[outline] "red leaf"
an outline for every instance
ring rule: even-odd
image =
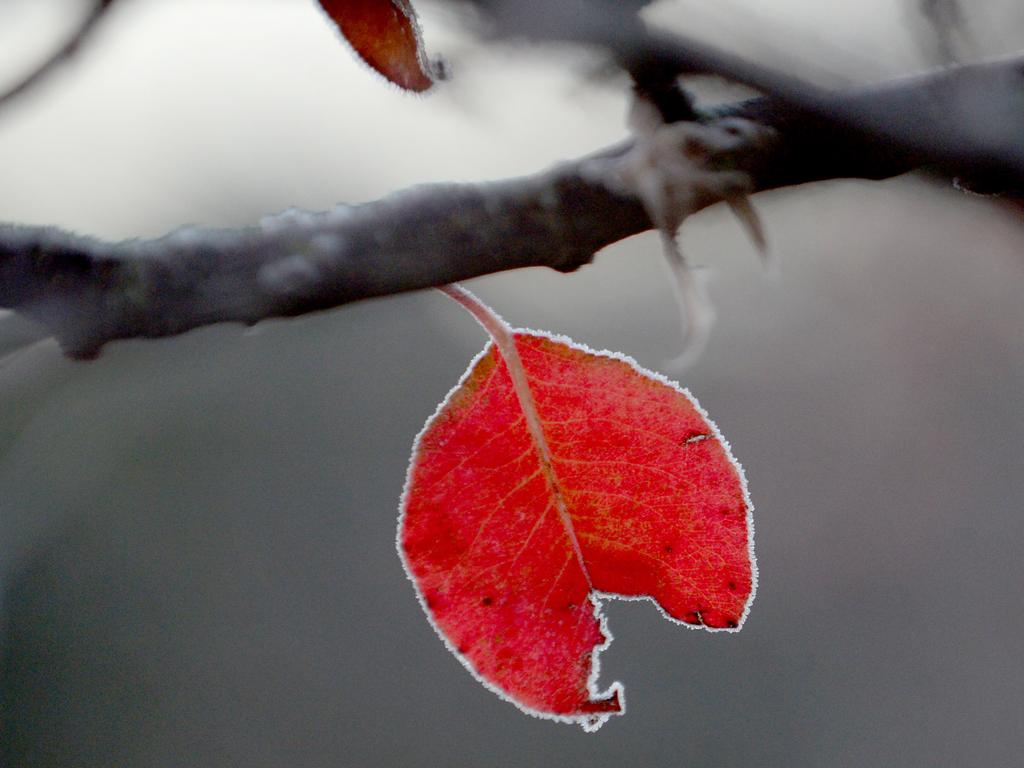
[[[566,339],[523,330],[512,331],[468,294],[448,293],[472,310],[496,339],[480,354],[416,439],[399,524],[399,550],[431,622],[448,646],[483,684],[530,713],[595,729],[623,707],[619,682],[599,692],[597,655],[612,638],[603,626],[602,598],[652,598],[668,618],[707,629],[739,629],[754,592],[751,509],[742,472],[716,428],[685,390],[625,358],[611,353],[594,353]],[[513,379],[518,370],[528,391],[518,391]]]
[[[357,54],[370,66],[389,80],[407,90],[424,91],[431,87],[433,80],[433,69],[426,56],[419,31],[416,14],[408,0],[320,0],[321,6],[337,25]]]

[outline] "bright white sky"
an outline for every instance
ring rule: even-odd
[[[155,234],[183,222],[238,224],[290,205],[324,208],[339,200],[368,199],[409,184],[433,180],[489,178],[525,173],[611,142],[623,135],[624,89],[614,83],[580,88],[587,60],[570,54],[538,56],[472,48],[452,25],[450,9],[424,4],[424,25],[431,50],[451,58],[456,81],[427,98],[410,97],[385,84],[355,62],[311,0],[123,0],[91,45],[44,87],[0,115],[1,219],[61,224],[108,236]],[[783,2],[663,2],[654,15],[709,40],[734,41],[742,49],[823,77],[884,75],[914,67],[913,48],[899,19],[900,4],[885,0],[822,4],[795,0]],[[85,4],[79,0],[8,0],[0,9],[0,83],[49,49]]]
[[[209,199],[220,188],[239,189],[248,199],[237,205],[250,217],[252,205],[267,213],[290,205],[326,207],[339,200],[371,199],[396,188],[423,181],[497,177],[524,173],[620,138],[622,97],[617,88],[578,90],[575,73],[559,63],[538,65],[528,57],[463,57],[464,44],[430,17],[426,21],[432,49],[452,54],[460,82],[424,99],[399,92],[357,63],[311,0],[226,1],[126,0],[82,56],[39,90],[0,116],[0,163],[5,170],[0,199],[2,219],[62,223],[110,236],[156,233],[183,221],[235,223],[232,206]],[[39,31],[53,29],[53,2],[22,3],[0,16],[0,72],[9,71],[41,48]]]
[[[614,83],[580,87],[589,65],[581,55],[522,53],[472,47],[460,36],[450,8],[421,2],[429,48],[450,58],[456,80],[425,99],[399,93],[355,62],[311,0],[122,0],[106,24],[80,57],[36,92],[0,114],[0,219],[65,225],[108,236],[155,234],[183,222],[238,224],[290,205],[321,208],[340,200],[368,199],[413,183],[436,180],[492,178],[525,173],[614,141],[623,134],[624,88]],[[913,70],[921,61],[906,20],[908,0],[864,0],[824,3],[801,0],[662,0],[651,16],[696,36],[734,46],[740,52],[827,81],[876,79]],[[0,83],[8,81],[55,44],[86,4],[83,0],[6,0],[0,7]],[[1024,11],[1011,4],[987,3],[979,19],[982,40],[993,52],[1009,46],[992,30],[1024,27]]]

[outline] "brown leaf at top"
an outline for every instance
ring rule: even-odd
[[[321,5],[359,56],[370,66],[389,80],[404,89],[421,92],[430,88],[435,79],[433,69],[426,56],[420,34],[415,10],[407,0],[320,0]]]

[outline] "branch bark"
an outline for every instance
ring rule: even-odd
[[[232,321],[252,324],[266,318],[294,316],[364,299],[444,284],[509,269],[541,265],[568,272],[590,261],[599,249],[652,227],[640,203],[605,184],[602,169],[628,147],[621,145],[532,176],[483,184],[442,184],[417,187],[371,203],[338,207],[323,214],[291,210],[241,230],[182,229],[158,239],[110,243],[51,228],[0,225],[0,304],[37,320],[76,358],[92,358],[111,340],[168,336],[213,323]],[[913,109],[921,120],[933,117],[933,105],[957,101],[968,83],[972,88],[994,79],[1004,88],[1024,73],[1024,59],[946,71],[892,85],[831,95],[840,116],[856,111],[874,116],[867,126],[793,106],[789,100],[768,97],[718,108],[708,119],[725,115],[748,117],[777,129],[779,139],[746,160],[758,191],[834,178],[882,179],[920,168],[946,177],[997,173],[1001,180],[1023,189],[1021,169],[1014,163],[949,144],[956,128],[941,129],[943,140],[923,143],[894,142],[889,134],[876,132],[871,125],[886,114],[905,125]]]

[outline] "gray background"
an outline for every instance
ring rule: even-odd
[[[734,221],[713,209],[686,223],[682,243],[694,259],[714,266],[718,319],[708,351],[681,379],[710,411],[745,466],[754,502],[761,587],[747,623],[738,635],[710,635],[669,624],[647,603],[608,604],[614,642],[603,656],[603,682],[624,681],[629,711],[595,734],[527,717],[476,684],[429,629],[394,552],[396,511],[412,438],[485,340],[472,319],[438,293],[375,301],[293,321],[207,329],[167,341],[114,344],[93,364],[69,364],[46,342],[0,362],[0,694],[3,703],[0,759],[12,766],[435,766],[660,765],[937,766],[1017,764],[1022,748],[1023,519],[1024,227],[1009,209],[908,178],[880,184],[832,183],[757,198],[783,275],[766,279]],[[87,53],[47,87],[0,114],[0,219],[64,225],[112,238],[156,234],[186,221],[232,226],[293,204],[322,209],[337,200],[367,199],[417,181],[494,177],[530,171],[622,136],[622,88],[579,81],[590,63],[576,55],[473,50],[458,33],[447,9],[430,8],[424,22],[432,47],[453,52],[464,82],[425,100],[399,95],[353,63],[308,2],[129,0]],[[575,276],[533,271],[478,280],[471,286],[512,322],[566,333],[592,346],[622,350],[654,369],[675,353],[679,336],[656,236],[643,236],[610,249]],[[823,79],[868,79],[921,66],[913,34],[887,3],[843,5],[830,13],[794,2],[741,14],[734,3],[697,16],[698,4],[679,4],[709,37],[765,37],[767,58],[806,60]],[[70,20],[69,3],[0,3],[4,73],[25,65]],[[1022,13],[991,5],[974,29],[990,53],[1012,48]],[[0,342],[10,349],[29,331],[10,317],[0,320]]]

